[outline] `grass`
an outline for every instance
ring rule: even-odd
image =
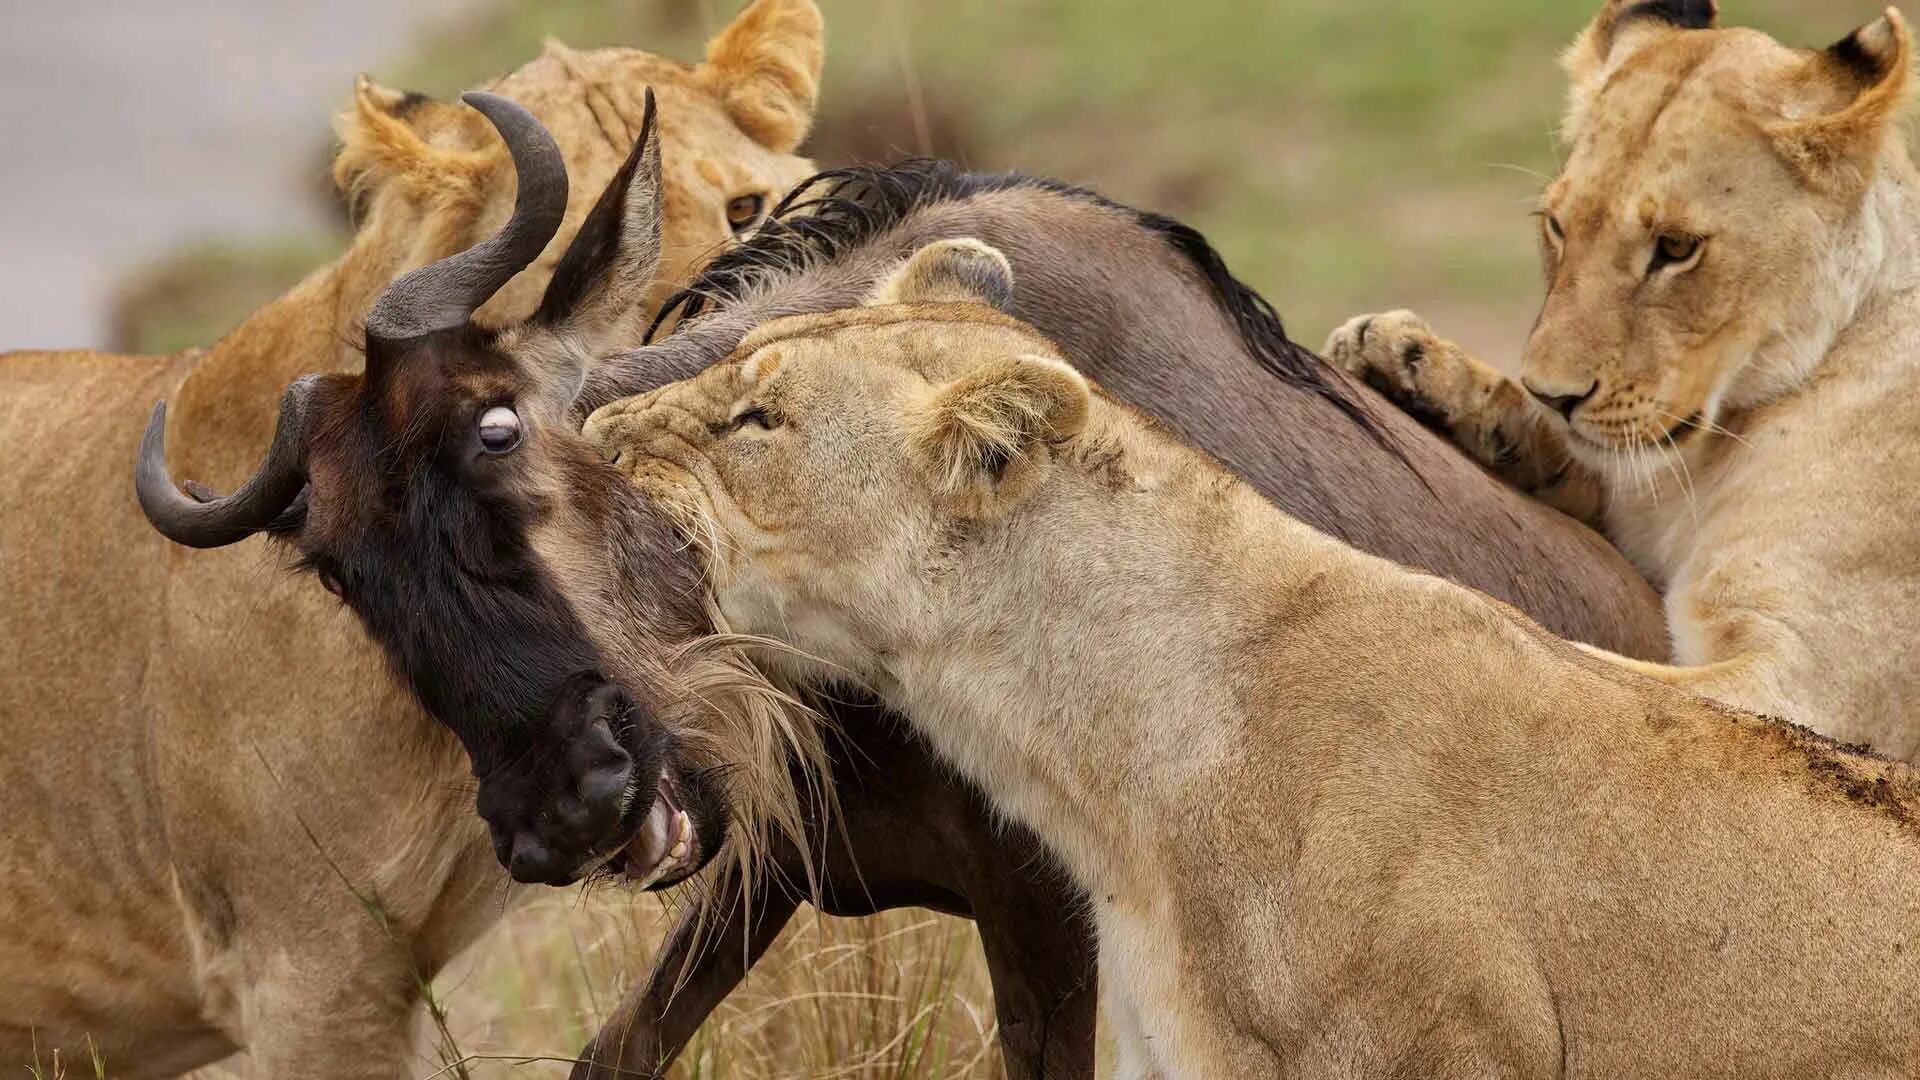
[[[36,1045],[31,1060],[25,1067],[30,1080],[79,1080],[79,1076],[70,1072],[69,1066],[58,1049],[52,1050],[43,1058]],[[106,1080],[107,1074],[105,1061],[96,1044],[89,1036],[85,1041],[87,1050],[86,1075],[98,1080]]]
[[[971,924],[919,911],[902,911],[867,920],[833,919],[805,910],[694,1040],[672,1073],[679,1078],[957,1078],[1000,1076],[990,995]],[[565,1076],[569,1059],[610,1013],[625,987],[640,979],[674,915],[663,903],[613,890],[589,895],[549,892],[513,914],[487,946],[440,980],[436,992],[449,1011],[449,1031],[470,1059],[474,1077]]]
[[[1275,301],[1300,339],[1316,347],[1333,326],[1355,312],[1408,305],[1431,313],[1469,346],[1494,358],[1515,351],[1539,297],[1532,232],[1526,218],[1541,177],[1554,169],[1561,82],[1553,58],[1596,7],[1596,0],[1303,0],[1257,5],[1238,0],[1008,0],[962,4],[915,0],[822,0],[829,27],[828,72],[812,153],[825,164],[932,151],[984,168],[1016,168],[1090,183],[1118,199],[1182,216],[1209,234],[1238,272]],[[431,35],[379,75],[387,82],[445,95],[524,62],[549,34],[580,47],[630,43],[688,59],[739,8],[737,0],[511,0]],[[1727,0],[1727,17],[1805,44],[1831,40],[1879,13],[1875,0]],[[119,343],[141,348],[209,340],[249,304],[134,327]],[[272,257],[249,279],[262,287],[291,281],[287,260]],[[190,264],[174,277],[206,274]]]
[[[289,289],[314,268],[335,257],[344,246],[345,237],[321,235],[268,240],[246,246],[227,242],[195,246],[170,254],[120,285],[115,294],[111,335],[116,347],[131,352],[172,353],[191,346],[204,345]]]
[[[830,35],[822,114],[810,151],[825,164],[933,151],[982,168],[1017,168],[1090,184],[1121,200],[1179,215],[1210,235],[1237,271],[1275,301],[1300,339],[1313,345],[1356,311],[1412,306],[1489,359],[1514,355],[1539,297],[1529,209],[1544,176],[1554,170],[1561,83],[1554,56],[1597,6],[1597,0],[1303,0],[1257,5],[1238,0],[1006,0],[823,0]],[[858,923],[803,915],[688,1049],[676,1077],[964,1077],[999,1075],[984,965],[967,924],[910,911]],[[423,1018],[415,1075],[556,1076],[643,968],[671,918],[656,902],[605,892],[541,895],[434,987],[437,1015]],[[524,62],[550,33],[578,47],[627,43],[690,59],[739,6],[734,0],[513,0],[419,42],[382,80],[445,95]],[[123,345],[152,350],[207,341],[319,260],[334,237],[265,244],[260,250],[192,253],[144,286],[143,316],[124,320]],[[1878,14],[1880,0],[1726,0],[1726,18],[1804,45],[1830,41]]]

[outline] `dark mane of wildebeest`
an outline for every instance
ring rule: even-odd
[[[1270,303],[1232,275],[1200,232],[1164,216],[1132,209],[1081,187],[1015,173],[975,174],[935,159],[825,172],[798,186],[747,244],[721,255],[663,307],[654,327],[678,319],[676,332],[595,364],[575,405],[579,413],[686,376],[726,357],[750,329],[773,318],[860,304],[886,269],[927,242],[958,236],[973,236],[1004,252],[1016,273],[1009,313],[1039,328],[1105,390],[1140,408],[1253,482],[1285,511],[1368,551],[1459,580],[1513,604],[1559,635],[1636,655],[1667,655],[1665,634],[1646,607],[1650,592],[1600,537],[1497,485],[1436,436],[1290,339]]]
[[[1231,273],[1219,253],[1199,231],[1170,217],[1125,206],[1085,187],[1016,172],[970,173],[942,159],[915,159],[888,166],[858,166],[821,172],[790,191],[749,241],[716,257],[695,280],[666,299],[647,332],[650,342],[667,321],[693,319],[717,303],[738,302],[762,282],[825,263],[868,243],[924,207],[1018,187],[1037,190],[1099,206],[1130,217],[1142,229],[1159,236],[1201,274],[1236,327],[1250,356],[1280,379],[1328,399],[1366,430],[1376,431],[1368,411],[1313,353],[1291,340],[1272,305]]]
[[[972,174],[937,160],[826,172],[797,188],[749,243],[717,258],[690,286],[667,301],[654,330],[674,320],[674,333],[596,364],[575,407],[582,411],[687,376],[728,357],[751,329],[774,318],[856,306],[898,261],[928,242],[961,236],[982,239],[1007,255],[1015,275],[1007,309],[1055,340],[1082,372],[1238,471],[1286,511],[1363,549],[1452,577],[1507,600],[1559,634],[1648,658],[1667,655],[1664,621],[1648,585],[1597,535],[1497,484],[1445,444],[1289,339],[1272,305],[1233,276],[1202,234],[1170,218],[1125,207],[1083,188],[1017,174]],[[983,800],[870,707],[834,707],[843,740],[833,753],[841,819],[819,839],[823,906],[846,915],[911,904],[971,915],[980,923],[1012,1076],[1092,1076],[1092,950],[1077,913],[1086,906],[1025,831],[997,826]],[[653,971],[583,1055],[575,1077],[643,1074],[674,1053],[783,925],[800,896],[768,873],[749,905],[701,903],[685,915]],[[694,927],[709,917],[719,920],[706,948]]]

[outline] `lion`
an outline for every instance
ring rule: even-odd
[[[1129,1077],[1913,1076],[1920,1067],[1920,815],[1920,777],[1912,769],[1654,682],[1585,655],[1485,595],[1354,550],[1284,514],[1212,460],[1087,383],[1038,332],[987,306],[1012,288],[1004,259],[972,240],[922,247],[863,308],[773,321],[751,332],[726,365],[597,411],[587,430],[641,489],[675,515],[704,558],[712,600],[733,632],[763,640],[766,666],[790,680],[861,685],[877,694],[1004,813],[1041,834],[1092,899],[1104,1005]]]
[[[1511,484],[1602,529],[1663,593],[1673,645],[1672,666],[1627,661],[1636,671],[1746,709],[1795,719],[1907,760],[1920,753],[1920,674],[1909,661],[1920,631],[1920,551],[1910,540],[1920,501],[1920,195],[1901,122],[1911,86],[1912,35],[1895,9],[1822,51],[1793,50],[1752,29],[1717,29],[1714,4],[1698,0],[1630,4],[1611,0],[1564,57],[1571,84],[1566,163],[1541,199],[1540,232],[1548,292],[1516,381],[1469,356],[1407,311],[1356,318],[1332,334],[1328,355],[1432,424]]]
[[[83,1061],[96,1049],[114,1077],[171,1076],[244,1050],[256,1074],[278,1078],[401,1077],[419,988],[507,908],[486,829],[472,814],[472,779],[459,743],[415,704],[345,609],[291,574],[263,539],[209,553],[172,550],[140,517],[126,471],[153,400],[170,399],[173,460],[199,480],[226,487],[250,473],[270,441],[275,403],[295,375],[362,370],[363,323],[374,299],[398,274],[463,249],[500,228],[515,192],[513,167],[490,125],[464,107],[361,82],[343,119],[335,173],[360,222],[347,252],[208,349],[164,357],[15,352],[0,360],[0,425],[16,442],[0,477],[0,739],[0,818],[0,1063]],[[634,143],[649,86],[661,101],[665,152],[662,290],[686,280],[694,264],[756,227],[781,192],[814,169],[797,151],[815,109],[822,54],[822,19],[812,0],[756,0],[710,42],[705,61],[689,67],[629,48],[576,51],[560,45],[492,86],[553,130],[574,183],[563,226],[542,257],[498,295],[482,316],[509,325],[531,313],[561,252]],[[649,315],[643,304],[569,327],[584,350],[636,334]]]

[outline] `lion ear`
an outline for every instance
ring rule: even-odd
[[[939,241],[923,246],[876,286],[870,302],[874,304],[913,303],[980,303],[1010,313],[1013,302],[1013,277],[1010,263],[1000,251],[974,238],[958,238]]]
[[[1584,126],[1586,110],[1605,82],[1608,75],[1647,44],[1676,32],[1715,28],[1718,16],[1716,0],[1606,0],[1600,11],[1562,55],[1561,65],[1569,80],[1568,114],[1562,126],[1562,138],[1571,142]]]
[[[336,118],[335,126],[340,145],[333,164],[335,185],[346,198],[354,221],[362,221],[373,199],[396,180],[414,197],[461,196],[470,193],[487,165],[481,154],[446,146],[445,132],[462,130],[469,120],[466,106],[441,101],[419,93],[398,91],[381,85],[364,75],[356,78],[353,105]]]
[[[756,0],[709,42],[700,74],[720,99],[732,119],[748,135],[774,152],[791,153],[802,143],[812,123],[824,57],[824,21],[813,0]]]
[[[998,516],[1030,493],[1043,477],[1054,447],[1082,432],[1090,409],[1091,393],[1087,380],[1065,363],[1048,357],[1025,355],[994,360],[939,389],[914,417],[910,437],[914,452],[932,478],[935,490],[961,516],[982,519]]]
[[[1908,101],[1912,79],[1912,33],[1898,9],[1888,8],[1882,18],[1859,29],[1812,58],[1811,79],[1830,111],[1774,126],[1769,132],[1779,153],[1811,187],[1822,190],[1855,189],[1871,178],[1886,136],[1897,127]]]

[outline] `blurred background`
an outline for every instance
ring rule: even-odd
[[[1410,305],[1493,360],[1517,349],[1537,298],[1529,201],[1556,162],[1552,135],[1561,89],[1554,56],[1598,5],[1589,0],[823,0],[830,46],[818,127],[808,149],[823,166],[931,152],[987,169],[1016,168],[1090,184],[1123,201],[1177,215],[1209,233],[1235,269],[1275,302],[1300,340],[1317,347],[1338,320],[1363,310]],[[165,351],[208,342],[343,246],[346,225],[327,178],[331,119],[362,70],[389,85],[447,96],[529,60],[549,34],[578,47],[623,43],[690,60],[742,4],[735,0],[0,0],[0,120],[9,162],[0,212],[0,345]],[[1877,14],[1880,0],[1727,0],[1727,17],[1799,44],[1827,43]]]
[[[1356,312],[1410,306],[1496,363],[1516,353],[1538,302],[1531,201],[1556,163],[1557,53],[1599,5],[1592,0],[825,0],[828,69],[810,154],[825,166],[932,152],[984,169],[1014,168],[1088,184],[1119,200],[1182,217],[1212,237],[1234,269],[1274,301],[1298,339],[1317,347],[1334,324]],[[530,60],[550,34],[578,47],[625,44],[691,61],[745,0],[0,0],[0,129],[7,149],[0,226],[0,347],[96,347],[158,353],[208,343],[344,247],[348,223],[328,181],[332,120],[363,70],[387,85],[447,96]],[[969,926],[912,912],[859,923],[804,917],[692,1047],[676,1076],[928,1077],[996,1075],[991,1004]],[[548,892],[442,979],[420,1025],[413,1076],[557,1075],[649,959],[669,910],[662,902],[609,890]],[[1724,0],[1725,16],[1798,44],[1826,44],[1875,16],[1883,0]]]

